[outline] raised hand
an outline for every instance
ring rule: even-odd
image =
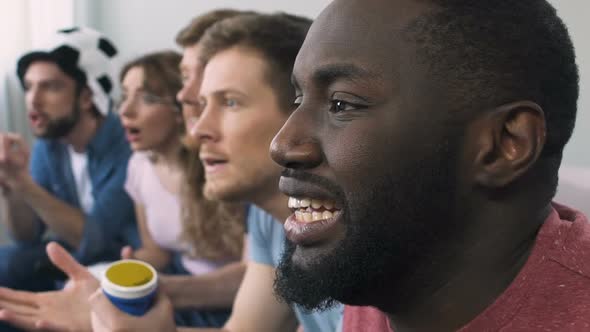
[[[99,282],[65,250],[55,242],[47,245],[47,252],[51,261],[71,279],[63,290],[37,293],[22,291],[17,291],[5,288],[0,288],[0,319],[25,330],[34,331],[40,330],[49,331],[77,332],[92,331],[90,313],[89,298],[99,287]]]
[[[18,189],[23,181],[29,178],[28,166],[30,153],[28,146],[21,136],[13,133],[0,133],[0,188],[4,191],[10,191]]]

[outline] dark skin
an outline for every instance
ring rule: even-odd
[[[538,184],[547,163],[540,155],[545,143],[545,119],[542,107],[528,100],[517,100],[487,109],[470,110],[454,114],[445,103],[450,93],[443,83],[432,79],[427,67],[417,59],[413,46],[402,37],[404,27],[414,19],[434,9],[428,2],[404,0],[335,0],[315,21],[296,60],[293,76],[297,91],[297,108],[272,142],[271,151],[272,158],[286,168],[316,175],[338,186],[341,193],[361,192],[383,178],[393,176],[407,165],[428,155],[432,146],[454,131],[462,132],[455,169],[458,176],[455,185],[457,202],[453,209],[454,221],[465,227],[436,251],[432,261],[416,261],[416,275],[409,275],[387,289],[366,287],[352,299],[346,299],[346,304],[375,306],[388,315],[395,331],[453,331],[468,323],[492,303],[513,281],[529,256],[537,232],[551,209],[543,197],[549,189]],[[347,225],[340,224],[330,239],[316,245],[298,246],[292,257],[294,263],[304,266],[315,257],[329,254],[344,238]],[[311,184],[285,175],[281,180],[281,190],[291,197],[320,191]],[[399,297],[399,289],[414,290],[401,307],[393,302]],[[371,220],[350,220],[361,225]],[[355,202],[341,202],[353,209]],[[392,218],[392,222],[409,222]],[[417,276],[427,276],[427,282]]]

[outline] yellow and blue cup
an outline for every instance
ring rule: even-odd
[[[101,287],[104,293],[115,306],[120,310],[134,316],[141,316],[149,310],[155,297],[158,283],[158,278],[156,270],[149,264],[138,260],[127,259],[114,262],[108,266],[103,275],[101,282]]]

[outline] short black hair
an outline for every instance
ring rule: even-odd
[[[428,65],[434,78],[450,88],[455,106],[464,110],[487,109],[518,100],[532,100],[543,108],[546,121],[547,134],[543,156],[557,156],[561,159],[562,152],[574,129],[579,91],[579,79],[574,48],[567,29],[554,8],[545,0],[430,0],[434,8],[416,19],[405,28],[404,38],[416,45],[417,57]]]
[[[203,63],[207,63],[215,55],[223,51],[236,46],[240,46],[259,52],[264,57],[268,64],[269,71],[266,76],[270,85],[276,92],[281,108],[290,112],[293,108],[293,101],[295,97],[295,91],[291,83],[290,79],[295,59],[302,45],[312,21],[304,17],[283,13],[273,14],[245,14],[226,19],[215,24],[207,30],[200,42],[202,46],[201,54]]]

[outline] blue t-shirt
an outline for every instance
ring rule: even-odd
[[[275,268],[278,266],[284,246],[285,236],[283,225],[276,220],[272,216],[256,206],[251,206],[248,213],[248,241],[250,259],[258,263],[269,265]],[[341,331],[342,318],[343,314],[343,305],[338,305],[326,311],[308,313],[295,304],[293,309],[300,323],[306,332],[322,332]]]

